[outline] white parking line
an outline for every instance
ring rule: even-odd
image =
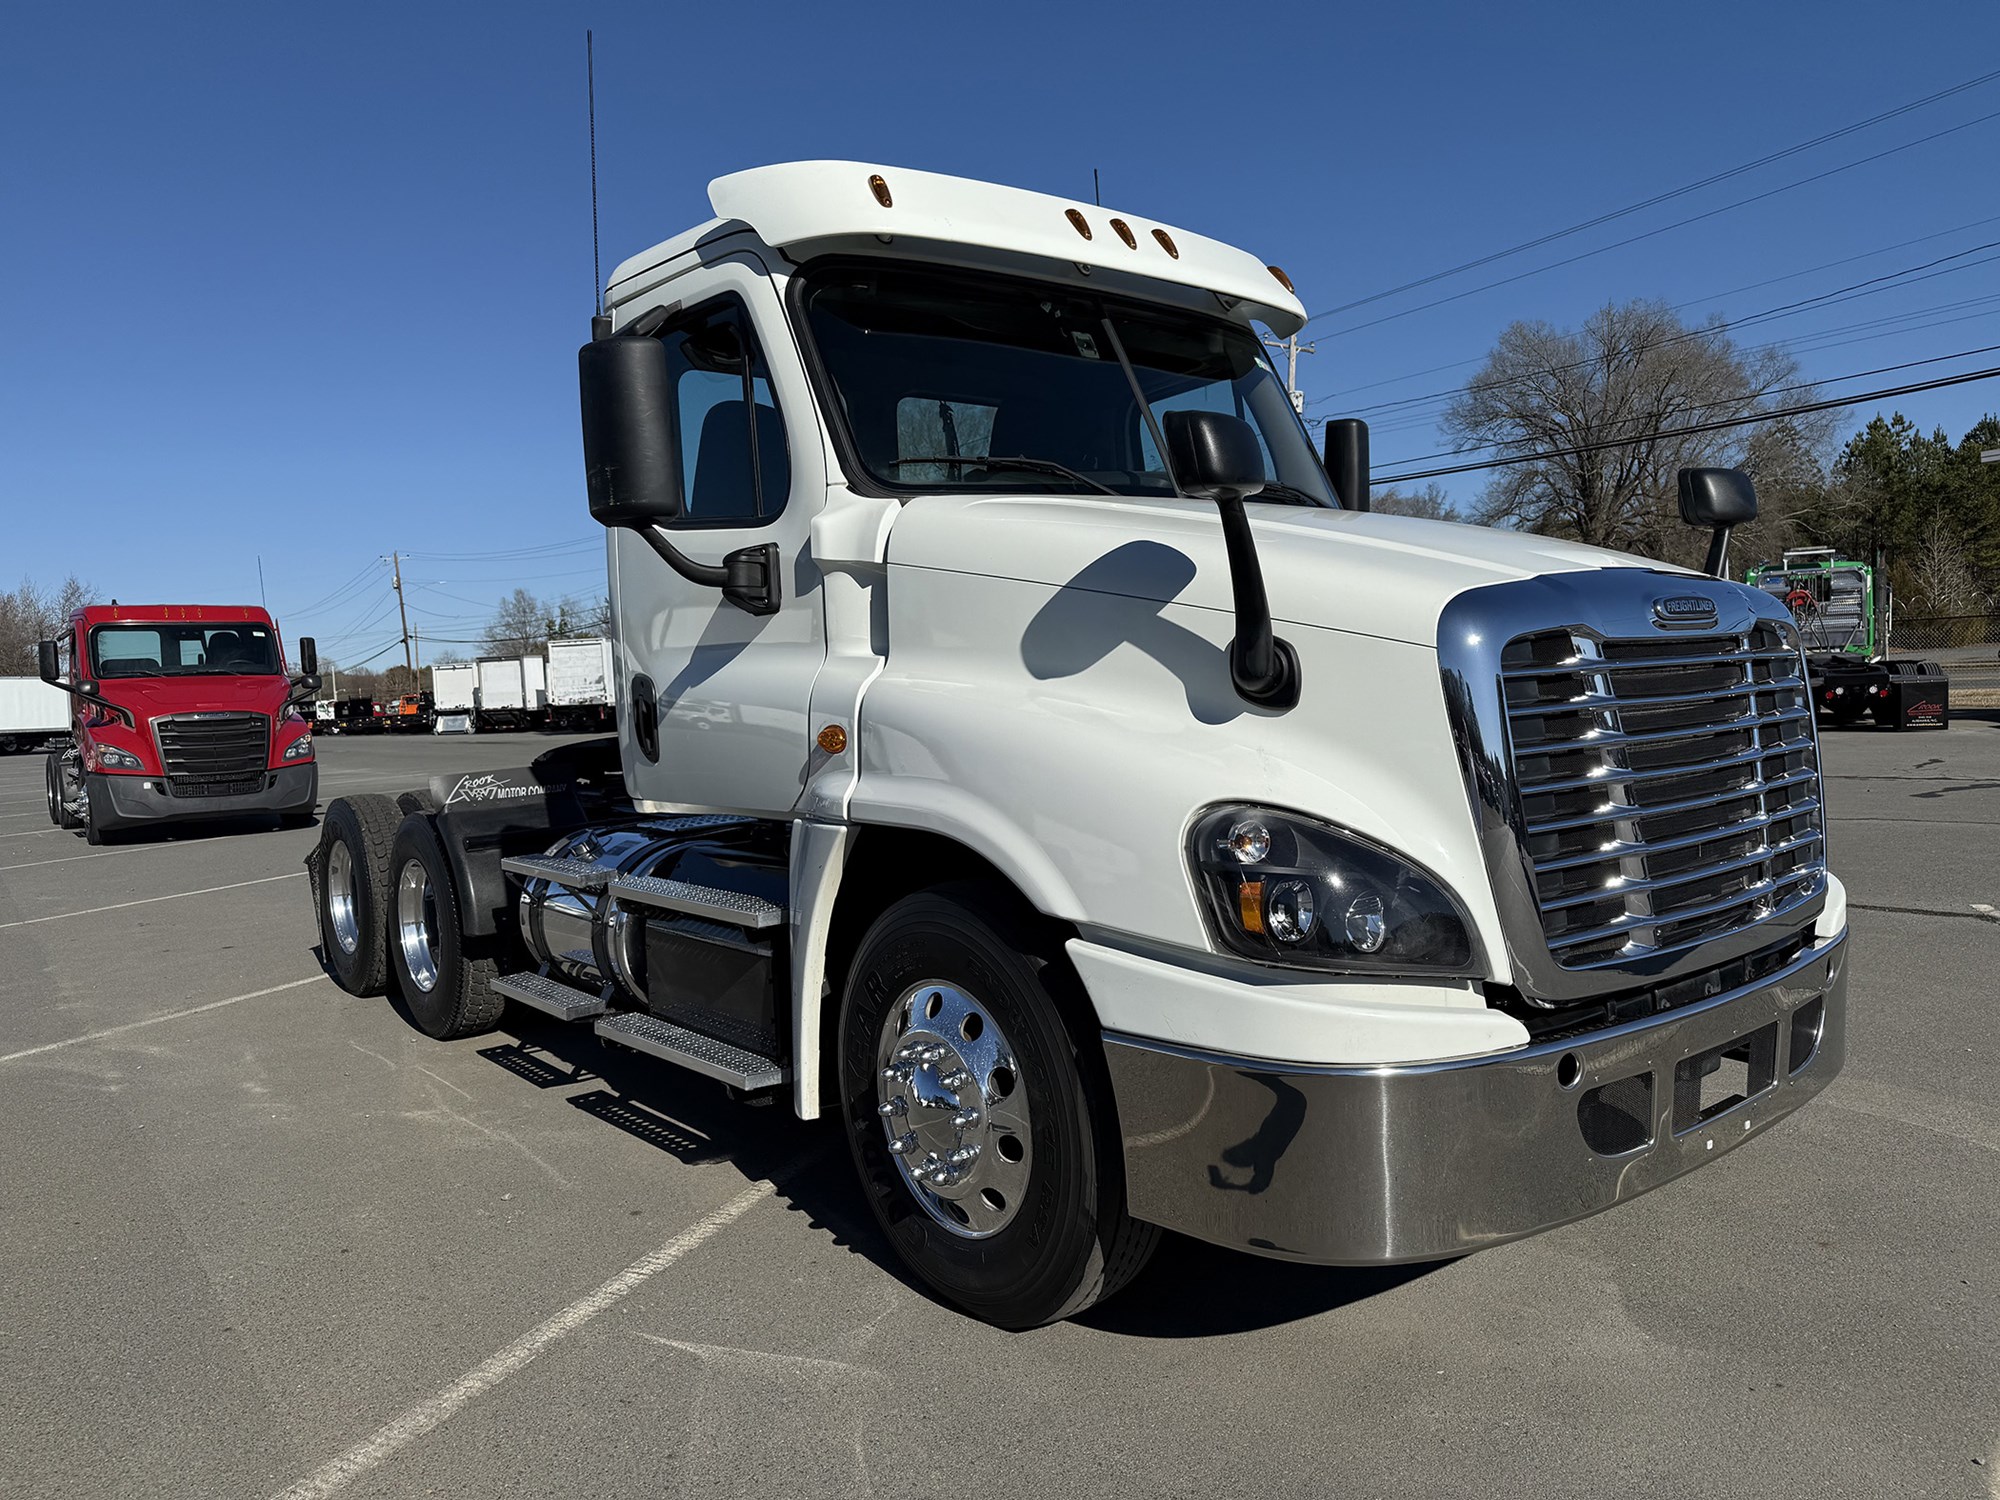
[[[55,1042],[0,1055],[0,1064],[6,1063],[117,1035],[168,1021],[217,1009],[325,980],[325,973],[310,977],[136,1021]]]
[[[577,1330],[720,1232],[774,1192],[774,1181],[753,1184],[737,1196],[431,1396],[379,1428],[375,1433],[280,1493],[273,1500],[324,1500],[448,1419],[459,1410],[529,1364],[540,1352]],[[787,1175],[803,1162],[795,1162],[777,1176]]]
[[[266,883],[304,877],[306,872],[302,870],[292,873],[130,901],[95,908],[0,923],[0,930],[33,925],[128,908],[135,906],[236,889]]]
[[[146,852],[177,846],[169,842],[153,843],[101,850],[91,853],[71,855],[4,866],[0,866],[0,872],[24,869],[59,863],[123,854]]]

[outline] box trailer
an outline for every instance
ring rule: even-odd
[[[553,727],[576,731],[611,728],[615,721],[612,709],[613,683],[611,641],[602,637],[550,640],[548,647],[548,707]]]
[[[35,677],[0,677],[0,754],[36,748],[48,740],[69,735],[71,701],[68,693]]]
[[[474,719],[478,729],[525,729],[538,722],[546,707],[546,665],[538,655],[482,658],[476,662],[477,686]]]

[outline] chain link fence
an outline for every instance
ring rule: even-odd
[[[1961,692],[2000,694],[2000,612],[1941,616],[1895,615],[1888,648],[1893,655],[1925,657],[1940,662],[1952,679],[1954,701],[1962,701]]]

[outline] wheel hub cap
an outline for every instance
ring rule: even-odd
[[[335,841],[329,850],[326,871],[326,898],[331,927],[336,941],[345,953],[353,954],[358,946],[358,920],[355,909],[353,875],[350,857],[345,842]]]
[[[427,873],[418,861],[407,861],[399,875],[397,898],[398,937],[408,975],[426,994],[436,986],[439,970],[435,909]]]
[[[1032,1161],[1032,1136],[1026,1098],[1011,1047],[985,1007],[967,992],[946,983],[913,986],[886,1016],[878,1046],[877,1113],[883,1125],[887,1147],[909,1189],[927,1213],[954,1234],[975,1239],[992,1235],[1011,1221],[1024,1198]]]

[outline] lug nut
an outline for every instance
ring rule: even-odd
[[[972,1081],[970,1074],[961,1068],[941,1077],[940,1082],[943,1087],[954,1090],[962,1089]]]
[[[966,1128],[978,1125],[982,1117],[980,1111],[976,1109],[966,1109],[954,1115],[952,1123],[957,1128]]]
[[[979,1147],[970,1145],[956,1149],[948,1156],[947,1161],[953,1168],[961,1168],[969,1165],[979,1157]]]
[[[916,1149],[917,1143],[914,1134],[906,1134],[888,1141],[888,1149],[891,1154],[901,1157],[907,1155]]]
[[[886,1118],[898,1117],[906,1113],[907,1105],[902,1095],[878,1105],[878,1114]]]
[[[939,1062],[947,1055],[947,1049],[942,1045],[933,1045],[923,1048],[919,1055],[920,1060],[927,1065]]]
[[[896,1084],[908,1083],[910,1076],[909,1070],[891,1066],[884,1069],[881,1076],[883,1081]]]

